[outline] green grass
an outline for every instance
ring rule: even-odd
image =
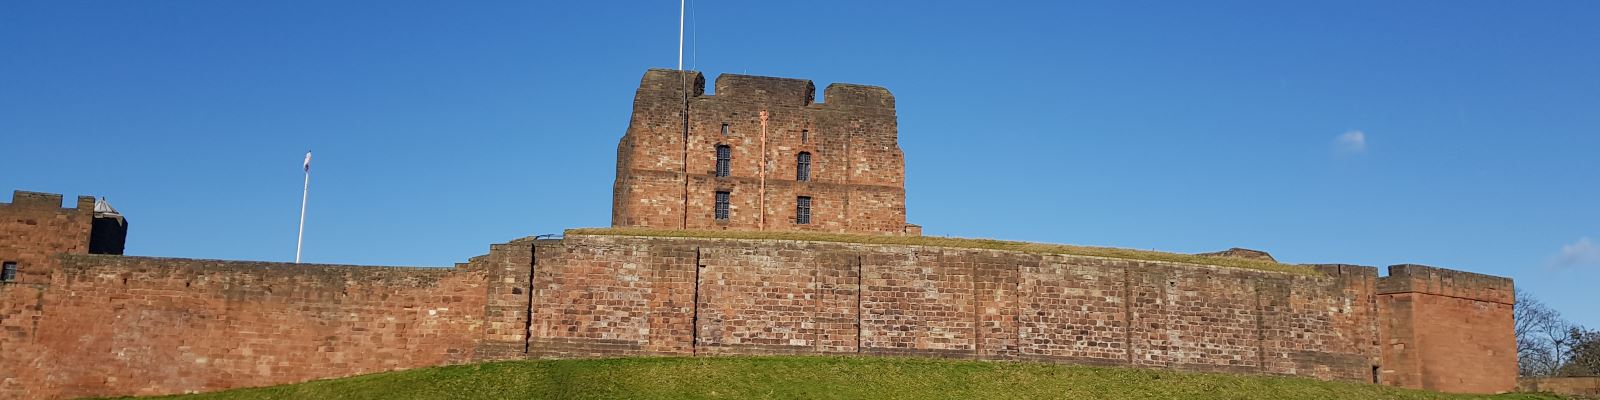
[[[714,357],[706,358],[652,358],[518,361],[426,368],[280,386],[177,396],[186,400],[223,399],[449,399],[566,398],[603,399],[1164,399],[1555,399],[1544,395],[1514,394],[1488,396],[1444,394],[1355,383],[1327,382],[1301,378],[1185,373],[1171,371],[1026,363],[869,357]]]
[[[871,235],[785,231],[670,230],[630,228],[582,228],[565,230],[567,235],[595,235],[771,240],[787,240],[869,244],[909,245],[1015,251],[1032,253],[1077,255],[1149,261],[1163,261],[1273,271],[1315,276],[1321,274],[1308,267],[1262,260],[1195,255],[1131,249],[980,239],[922,236]]]

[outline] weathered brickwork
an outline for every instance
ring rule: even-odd
[[[490,254],[453,268],[374,267],[92,255],[75,246],[49,257],[44,281],[0,283],[0,398],[65,398],[86,396],[168,394],[276,384],[467,361],[525,357],[532,239],[493,246]],[[47,245],[66,241],[38,241],[36,236],[7,236],[2,244],[15,247],[23,239]],[[62,235],[88,235],[81,228]]]
[[[1385,325],[1379,330],[1385,364],[1383,374],[1384,383],[1398,386],[1456,392],[1487,392],[1508,391],[1516,387],[1516,350],[1512,314],[1514,299],[1513,285],[1510,279],[1417,265],[1390,266],[1389,276],[1381,280],[1377,286],[1380,314]]]
[[[1366,381],[1380,360],[1375,340],[1375,268],[1331,265],[1325,277],[1181,264],[967,249],[758,240],[649,238],[573,235],[555,245],[569,257],[537,263],[535,285],[545,289],[573,284],[586,290],[567,293],[552,306],[537,305],[530,355],[581,356],[616,354],[773,354],[852,353],[998,359],[1018,359],[1288,375]],[[699,298],[695,309],[662,309],[646,299],[675,293]],[[648,271],[691,271],[698,265],[699,277]],[[645,350],[652,346],[672,348],[671,352]],[[679,333],[646,335],[665,330]]]
[[[814,102],[814,85],[806,80],[725,74],[717,78],[715,95],[704,94],[704,76],[694,71],[649,70],[640,83],[628,131],[619,143],[617,177],[614,189],[613,226],[685,229],[786,230],[896,234],[920,234],[920,228],[906,226],[903,154],[899,148],[893,95],[881,87],[833,83],[825,91],[825,102]],[[728,176],[717,175],[717,146],[728,146],[730,152]],[[717,191],[729,192],[728,219],[715,219]],[[797,222],[797,197],[811,197],[810,223]],[[797,172],[801,152],[810,155],[808,180],[800,181]]]
[[[655,354],[692,354],[696,248],[648,245],[636,243],[596,241],[577,245],[542,245],[535,248],[533,318],[530,327],[529,353],[536,356],[579,357]]]
[[[483,324],[484,291],[481,273],[443,269],[410,269],[82,255],[63,256],[57,278],[33,305],[48,315],[32,327],[31,339],[16,347],[8,343],[4,364],[7,371],[28,371],[34,381],[6,382],[7,389],[28,388],[32,397],[71,397],[87,395],[162,394],[276,384],[470,360]]]
[[[492,245],[488,254],[475,257],[465,264],[458,264],[455,269],[485,274],[485,295],[483,336],[476,349],[476,360],[516,359],[524,356],[526,349],[530,304],[532,300],[531,287],[534,238],[523,238],[508,243]]]
[[[331,266],[64,254],[47,284],[0,284],[1,364],[7,372],[0,396],[15,398],[171,393],[274,384],[438,364],[531,357],[605,357],[629,355],[868,354],[1082,363],[1370,381],[1380,367],[1384,383],[1450,391],[1509,391],[1499,379],[1513,377],[1514,360],[1499,357],[1509,350],[1509,307],[1509,281],[1416,266],[1394,266],[1391,278],[1378,278],[1375,268],[1343,265],[1315,266],[1325,277],[1174,263],[972,249],[789,241],[572,235],[560,240],[521,239],[491,247],[490,253],[450,269]]]
[[[1264,338],[1263,359],[1269,361],[1269,369],[1279,373],[1306,375],[1346,380],[1375,382],[1371,371],[1385,362],[1369,353],[1378,343],[1378,307],[1375,288],[1378,280],[1378,269],[1371,267],[1335,264],[1312,266],[1338,283],[1333,285],[1323,284],[1309,278],[1297,277],[1285,294],[1282,286],[1262,290]],[[1301,313],[1298,309],[1323,309],[1328,313]],[[1359,352],[1366,353],[1364,357],[1351,356]],[[1277,360],[1274,367],[1270,360]]]
[[[700,248],[701,282],[699,286],[697,352],[701,354],[784,354],[835,352],[855,349],[856,320],[853,310],[858,301],[855,290],[857,284],[855,258],[850,254],[835,252],[813,252],[792,243],[775,243],[771,246],[756,248]]]

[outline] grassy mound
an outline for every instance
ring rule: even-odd
[[[569,398],[594,399],[938,399],[1359,399],[1553,399],[1545,396],[1522,394],[1490,396],[1451,395],[1354,383],[1326,382],[1300,378],[1184,373],[1169,371],[1027,363],[860,357],[716,357],[708,358],[657,358],[515,361],[418,369],[263,388],[245,389],[176,397],[184,399],[443,399]]]
[[[788,240],[867,244],[907,245],[1013,251],[1034,253],[1076,255],[1151,261],[1160,261],[1242,268],[1310,275],[1322,275],[1313,269],[1303,266],[1263,260],[1185,254],[1133,249],[1013,241],[926,236],[903,236],[827,233],[792,231],[729,231],[707,230],[677,230],[626,228],[581,228],[565,230],[567,235],[595,235],[770,240]]]

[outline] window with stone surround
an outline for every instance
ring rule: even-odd
[[[797,176],[796,174],[797,181],[808,181],[811,168],[811,154],[808,152],[800,152],[797,156]]]
[[[714,215],[715,219],[721,221],[725,221],[729,219],[730,215],[730,201],[731,193],[727,191],[715,191]]]
[[[796,211],[796,224],[809,224],[811,220],[811,216],[812,198],[808,196],[799,196],[796,203],[797,207]]]
[[[801,135],[801,143],[804,144],[808,142],[809,136],[809,130],[802,130]]]
[[[716,163],[715,176],[720,177],[727,177],[730,175],[731,153],[731,147],[727,145],[718,145],[716,148]]]
[[[721,133],[724,137],[725,136],[729,135],[730,131],[730,127],[728,123],[723,123],[721,126]]]
[[[16,280],[17,270],[17,263],[8,261],[0,265],[0,282],[11,282]]]

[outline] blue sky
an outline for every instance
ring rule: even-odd
[[[1594,283],[1600,274],[1600,80],[1600,2],[1072,2],[701,2],[692,3],[687,64],[712,76],[732,72],[880,85],[896,93],[908,173],[909,219],[933,234],[1200,252],[1236,246],[1264,249],[1286,262],[1419,263],[1507,276],[1583,324],[1600,326]],[[0,167],[0,188],[105,196],[130,218],[129,254],[289,261],[293,256],[305,149],[316,151],[304,256],[312,262],[443,266],[486,252],[488,245],[524,236],[608,224],[616,144],[627,125],[632,93],[645,69],[675,65],[677,2],[99,2],[0,2],[0,135],[7,151]]]

